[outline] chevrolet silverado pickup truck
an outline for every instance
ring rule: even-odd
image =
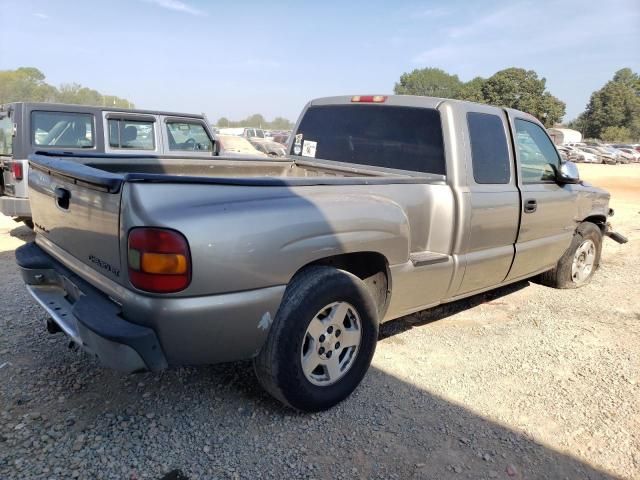
[[[287,161],[240,161],[220,158],[200,162],[157,158],[143,163],[105,157],[79,161],[52,155],[31,155],[29,179],[36,240],[17,249],[16,257],[29,292],[49,314],[48,330],[61,331],[107,366],[127,372],[252,359],[258,380],[270,394],[290,406],[307,412],[326,409],[346,398],[364,377],[374,354],[380,323],[540,274],[546,284],[561,288],[579,287],[590,281],[599,264],[603,238],[606,234],[621,242],[625,239],[610,230],[609,193],[580,181],[575,164],[562,162],[542,124],[529,114],[510,109],[428,97],[375,95],[321,98],[307,104],[290,139]]]
[[[27,187],[28,169],[28,155],[37,152],[74,152],[86,155],[101,154],[138,156],[183,157],[207,158],[212,156],[213,137],[205,117],[200,115],[143,110],[119,109],[115,108],[43,103],[17,102],[0,105],[0,208],[0,212],[32,226]]]

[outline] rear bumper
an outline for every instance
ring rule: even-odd
[[[103,364],[119,370],[135,371],[140,364],[133,353],[138,355],[147,370],[159,370],[169,365],[198,365],[249,359],[258,354],[268,334],[286,287],[282,285],[237,292],[197,297],[151,296],[115,284],[70,256],[40,237],[47,249],[54,248],[56,258],[33,242],[16,249],[16,258],[28,290],[74,341],[99,356]],[[133,358],[137,361],[127,361],[124,369],[119,365],[120,357]],[[109,348],[98,349],[95,345],[102,346],[107,339]],[[114,343],[118,345],[118,353],[113,353]]]
[[[103,294],[55,260],[33,242],[16,249],[16,259],[29,292],[47,312],[58,326],[77,344],[90,353],[95,355],[104,366],[127,373],[145,370],[158,371],[167,367],[167,362],[155,332],[150,328],[128,322],[120,316],[120,307]]]
[[[6,216],[15,217],[31,217],[31,211],[29,202],[29,198],[21,198],[11,197],[3,195],[4,196],[0,196],[0,212]]]

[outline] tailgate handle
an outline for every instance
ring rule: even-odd
[[[55,193],[57,205],[61,208],[65,210],[69,208],[69,201],[71,197],[70,191],[66,189],[59,187],[55,189]]]

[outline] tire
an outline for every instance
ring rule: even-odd
[[[570,246],[558,262],[555,268],[541,275],[541,283],[555,288],[564,289],[577,288],[588,284],[591,280],[600,263],[602,243],[602,232],[595,224],[588,222],[583,222],[577,228]],[[591,267],[587,268],[590,262]],[[574,259],[576,264],[574,269]]]
[[[308,412],[320,411],[330,408],[348,397],[360,383],[369,368],[376,346],[378,335],[378,316],[374,300],[363,282],[357,277],[348,272],[325,266],[316,266],[307,268],[296,274],[288,286],[266,341],[254,362],[254,369],[260,383],[266,391],[285,404],[298,410]],[[359,337],[356,347],[344,345],[348,343],[354,343],[358,331]],[[314,364],[319,361],[318,366],[312,370]],[[306,362],[306,374],[302,362]],[[342,337],[343,344],[338,345]]]

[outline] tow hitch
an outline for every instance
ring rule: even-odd
[[[628,242],[628,239],[624,236],[620,234],[613,231],[612,232],[612,227],[610,223],[607,223],[606,226],[605,235],[620,244],[624,244]]]

